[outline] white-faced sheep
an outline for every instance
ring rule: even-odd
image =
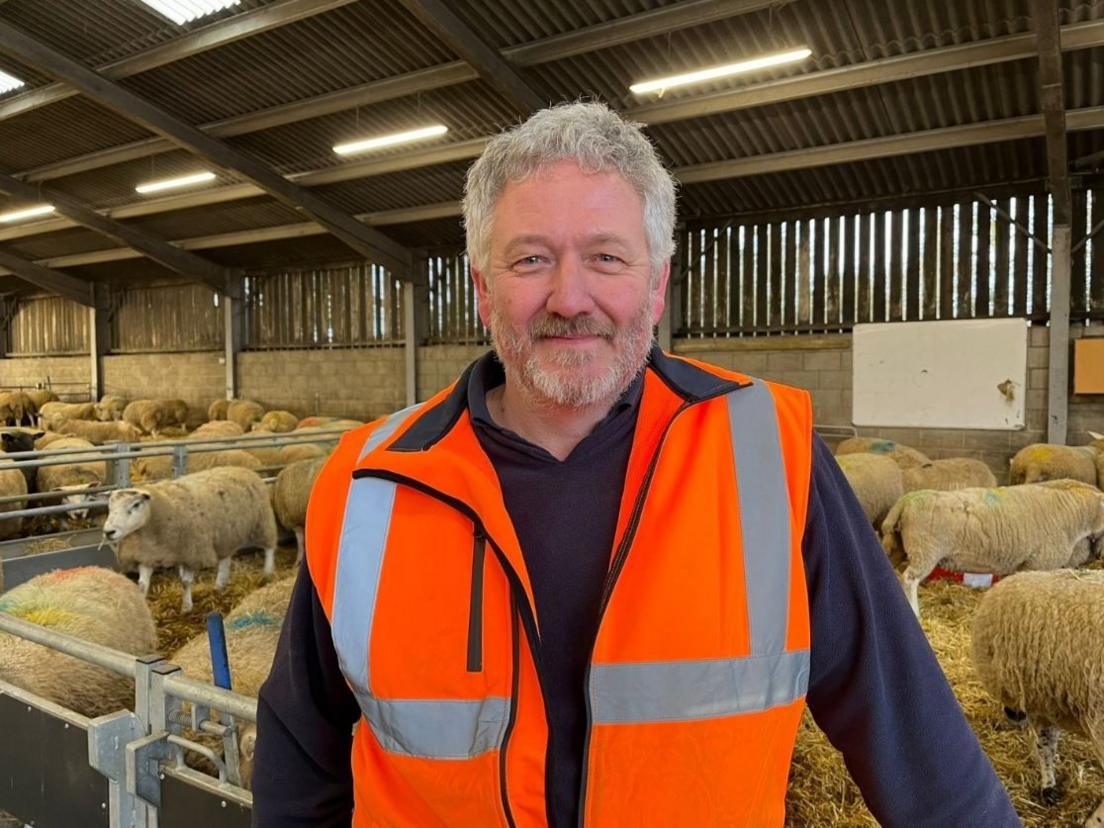
[[[95,500],[95,495],[81,491],[103,485],[107,475],[106,462],[84,454],[65,454],[63,458],[68,461],[63,464],[41,466],[38,471],[37,484],[39,492],[64,491],[70,493],[61,499],[63,504],[76,505]],[[85,448],[95,451],[94,445],[87,440],[77,437],[67,437],[56,441],[51,445],[49,451]],[[82,521],[87,515],[87,510],[71,511],[68,515]],[[62,525],[67,527],[68,521],[63,518]]]
[[[882,519],[904,493],[901,468],[888,456],[868,453],[854,453],[837,456],[836,460],[849,482],[869,522],[880,525]]]
[[[112,492],[109,501],[109,512],[103,530],[105,539],[117,544],[117,556],[122,567],[139,569],[139,585],[146,594],[153,568],[176,567],[184,588],[182,609],[189,612],[192,607],[191,587],[196,570],[218,566],[215,588],[223,588],[229,579],[231,557],[237,550],[248,547],[259,547],[265,550],[265,575],[273,574],[276,539],[276,524],[267,487],[255,472],[238,467],[222,467],[186,475],[177,479]]]
[[[1090,544],[1104,534],[1104,493],[1088,485],[1075,482],[1059,481],[1047,484],[940,491],[923,490],[906,494],[892,509],[882,524],[883,545],[892,559],[903,553],[908,563],[901,580],[914,611],[919,616],[918,585],[938,566],[961,572],[989,572],[1003,576],[1021,569],[1052,570],[1085,562],[1074,559],[1090,547],[1080,542],[1088,539]]]
[[[47,402],[38,411],[38,418],[40,427],[57,431],[59,424],[68,420],[95,420],[95,403],[77,403]]]
[[[265,413],[265,409],[258,403],[248,400],[235,400],[230,402],[227,411],[227,419],[238,424],[247,432],[259,424]]]
[[[234,607],[224,620],[227,653],[231,676],[231,688],[234,692],[256,698],[271,669],[282,625],[289,606],[296,576],[291,574],[249,593]],[[169,659],[189,677],[201,681],[210,682],[214,680],[207,634],[201,634],[184,645]],[[243,787],[250,788],[252,764],[255,747],[256,731],[253,725],[243,729],[239,742]]]
[[[58,570],[39,576],[0,595],[0,610],[23,620],[136,656],[152,654],[156,648],[156,633],[150,612],[138,588],[126,577],[100,566]],[[133,705],[134,692],[133,680],[51,649],[12,635],[0,634],[0,679],[15,685],[88,717],[104,715]]]
[[[126,407],[129,401],[119,395],[105,394],[95,406],[96,419],[104,422],[121,420]]]
[[[180,424],[180,413],[178,401],[145,399],[129,402],[123,412],[123,420],[140,429],[146,434],[157,434],[172,426]]]
[[[297,427],[299,420],[294,414],[285,410],[272,410],[265,413],[258,424],[255,430],[262,430],[277,433],[284,433],[292,431]]]
[[[870,453],[888,456],[894,460],[902,470],[925,464],[931,462],[928,457],[914,448],[889,440],[879,438],[853,437],[844,440],[838,445],[835,452],[836,456],[855,453]]]
[[[950,491],[964,488],[995,487],[997,482],[990,468],[982,461],[969,458],[949,458],[932,461],[928,464],[907,469],[903,471],[904,488],[906,492],[927,489]]]
[[[59,424],[57,429],[59,433],[83,438],[94,444],[99,445],[110,442],[139,442],[144,434],[135,426],[123,421],[103,421],[69,420]]]
[[[1054,768],[1061,729],[1088,737],[1104,767],[1104,571],[1062,571],[1018,573],[995,585],[982,599],[973,618],[972,643],[973,663],[982,684],[1005,708],[1025,713],[1033,736],[1033,748],[1040,767],[1043,800],[1051,805],[1059,798]],[[1104,826],[1104,800],[1084,823],[1087,828]]]
[[[294,531],[297,542],[298,556],[297,560],[302,561],[304,552],[304,535],[307,507],[311,491],[318,474],[325,462],[325,457],[296,461],[282,469],[276,478],[272,493],[273,504],[277,520],[283,526]]]
[[[1055,444],[1032,444],[1018,451],[1010,462],[1010,471],[1009,480],[1012,485],[1060,479],[1073,479],[1094,485],[1098,483],[1096,462],[1097,452],[1091,447],[1073,447]]]

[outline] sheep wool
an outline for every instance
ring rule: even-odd
[[[255,402],[247,400],[235,400],[230,403],[227,410],[227,419],[238,424],[247,432],[260,423],[265,411],[261,405]]]
[[[237,448],[219,451],[208,451],[188,453],[186,471],[192,473],[220,467],[236,467],[253,470],[261,468],[261,462],[249,452]],[[173,472],[173,457],[166,455],[138,458],[131,462],[131,476],[135,482],[148,482],[171,479]]]
[[[241,436],[244,432],[241,426],[236,423],[223,419],[209,421],[200,425],[188,436],[192,439],[213,439],[217,438]]]
[[[209,421],[225,420],[228,408],[232,400],[226,399],[217,399],[211,402],[207,411]]]
[[[938,565],[957,571],[990,572],[1005,576],[1019,569],[1049,570],[1067,567],[1078,552],[1079,542],[1104,534],[1104,494],[1091,486],[1067,480],[1054,483],[947,491],[922,490],[904,495],[887,515],[882,525],[883,545],[892,559],[903,553],[908,563],[901,580],[914,611],[919,616],[918,586]]]
[[[121,396],[108,394],[102,397],[95,407],[96,419],[104,422],[121,420],[128,401]]]
[[[903,470],[904,491],[908,492],[923,489],[943,490],[947,491],[965,488],[984,487],[996,487],[997,481],[989,467],[982,461],[969,458],[950,458],[939,460],[935,460],[928,464]]]
[[[18,586],[0,596],[0,610],[21,619],[98,644],[138,656],[156,651],[156,632],[150,612],[138,588],[126,577],[100,566],[52,571]],[[20,687],[85,716],[95,717],[133,706],[134,691],[133,680],[13,635],[0,634],[0,679]]]
[[[272,492],[273,504],[277,520],[284,527],[293,530],[296,536],[298,552],[298,560],[302,562],[304,551],[304,529],[308,502],[315,480],[326,460],[326,456],[293,462],[278,473]]]
[[[0,494],[5,496],[24,495],[28,493],[28,486],[25,474],[18,468],[0,466]],[[23,518],[0,518],[0,541],[20,536],[23,528]],[[5,503],[0,503],[0,513],[21,510],[27,507],[26,501],[21,500]],[[0,461],[9,465],[12,461]]]
[[[103,421],[69,420],[59,424],[58,431],[62,434],[80,437],[94,444],[99,445],[110,442],[139,442],[143,435],[140,429],[126,422],[113,420]]]
[[[915,449],[893,441],[878,438],[854,437],[843,440],[838,446],[835,453],[837,456],[855,453],[870,453],[890,456],[902,470],[927,464],[931,462],[927,456]]]
[[[67,420],[95,420],[95,403],[77,403],[47,402],[38,411],[39,423],[45,428],[56,430],[61,423]]]
[[[1092,743],[1099,760],[1104,767],[1104,611],[1104,571],[1061,570],[1052,572],[1024,572],[999,582],[983,597],[974,616],[972,630],[972,658],[978,676],[985,689],[1005,707],[1025,713],[1035,736],[1044,792],[1055,787],[1054,762],[1060,729],[1086,736]],[[1100,826],[1104,820],[1103,800],[1084,826]]]
[[[267,488],[256,472],[238,467],[219,467],[146,486],[113,491],[109,499],[109,512],[103,528],[106,540],[117,544],[116,555],[122,568],[139,570],[139,586],[147,593],[153,568],[177,567],[184,587],[183,610],[191,611],[191,585],[196,570],[218,566],[216,587],[222,589],[229,579],[231,555],[241,548],[258,547],[265,549],[265,575],[273,573],[277,528]]]
[[[848,480],[868,520],[873,524],[878,524],[904,493],[901,470],[893,459],[887,456],[868,453],[854,453],[837,456],[836,460]]]
[[[1009,482],[1013,485],[1066,478],[1078,480],[1093,485],[1097,484],[1096,452],[1090,447],[1073,447],[1062,445],[1041,443],[1027,446],[1017,452],[1010,462]]]
[[[276,433],[284,433],[292,431],[297,427],[299,420],[294,414],[285,410],[272,410],[264,414],[257,428]]]
[[[34,389],[26,392],[26,396],[30,398],[35,407],[36,411],[40,409],[45,404],[49,402],[56,401],[60,399],[57,393],[50,390],[38,389]]]
[[[70,462],[61,465],[41,466],[38,472],[38,487],[41,492],[54,491],[69,487],[89,487],[102,485],[107,475],[105,462],[92,459],[86,454],[64,455]],[[94,451],[95,447],[91,442],[83,438],[70,436],[52,442],[48,450],[55,451],[66,449],[85,448]]]
[[[177,413],[171,401],[145,399],[129,402],[123,412],[123,420],[140,429],[147,434],[151,434],[160,432],[169,426],[177,424]]]

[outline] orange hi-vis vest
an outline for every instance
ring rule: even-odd
[[[808,683],[810,633],[802,547],[811,462],[811,409],[808,394],[652,350],[645,376],[586,688],[588,730],[580,804],[581,826],[781,826],[791,756]],[[346,434],[318,478],[308,509],[306,553],[311,576],[329,621],[340,667],[362,710],[352,748],[355,826],[479,828],[486,826],[549,827],[545,790],[549,731],[541,686],[541,636],[523,556],[493,467],[477,440],[466,406],[470,368],[455,384],[428,401]]]

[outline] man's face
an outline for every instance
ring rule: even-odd
[[[585,173],[571,160],[555,163],[524,180],[508,183],[495,206],[490,243],[490,273],[473,270],[482,321],[490,328],[496,350],[505,367],[508,382],[518,383],[526,396],[541,404],[575,408],[614,402],[644,365],[652,341],[652,329],[662,313],[669,267],[666,263],[653,284],[644,225],[642,199],[622,177],[614,173]]]

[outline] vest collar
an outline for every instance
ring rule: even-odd
[[[397,439],[385,449],[394,452],[413,452],[426,451],[442,439],[455,425],[466,410],[471,377],[479,359],[467,367],[448,394],[433,407],[418,415],[416,421]],[[654,374],[675,394],[686,402],[691,404],[727,393],[746,384],[711,372],[695,363],[671,356],[653,344],[644,371]],[[479,360],[494,359],[493,353],[486,353]]]

